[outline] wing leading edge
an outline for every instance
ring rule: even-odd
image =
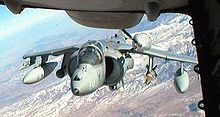
[[[34,57],[43,56],[47,56],[52,55],[53,56],[57,56],[67,53],[74,52],[80,49],[78,48],[80,47],[73,46],[69,46],[71,47],[67,47],[56,49],[46,51],[33,53],[31,54],[27,54],[23,56],[24,59]]]
[[[132,50],[129,52],[134,53],[141,54],[150,56],[160,58],[167,60],[170,60],[182,62],[186,62],[191,63],[198,64],[198,61],[194,58],[182,55],[177,54],[172,52],[164,51],[156,49],[150,48],[151,49],[144,51]]]
[[[18,69],[21,70],[26,69],[26,68],[31,66],[35,64],[35,67],[39,67],[41,65],[45,64],[48,60],[48,58],[50,55],[55,56],[64,55],[63,62],[62,61],[62,66],[64,66],[65,65],[67,60],[65,59],[68,59],[64,56],[68,56],[70,55],[76,51],[80,50],[79,49],[79,46],[78,48],[75,44],[75,46],[71,46],[57,49],[50,50],[39,52],[28,54],[24,55],[23,58],[24,59],[30,58],[30,60],[25,62],[21,68]],[[38,57],[41,57],[41,61],[36,61],[37,56]]]

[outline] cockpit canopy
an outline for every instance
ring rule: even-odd
[[[91,46],[87,46],[83,48],[79,51],[79,64],[85,63],[90,64],[94,66],[94,65],[98,65],[102,63],[102,57],[100,51],[96,48]]]

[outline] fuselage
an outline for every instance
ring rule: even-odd
[[[102,86],[105,85],[112,87],[117,85],[123,79],[125,72],[129,69],[133,67],[133,60],[130,55],[129,58],[127,54],[125,57],[122,53],[112,46],[109,46],[107,43],[110,41],[89,41],[82,45],[83,46],[79,50],[76,55],[77,59],[70,63],[76,63],[73,65],[77,65],[78,66],[74,69],[70,69],[69,71],[74,70],[69,76],[71,77],[71,89],[74,95],[80,96],[89,94],[93,92]],[[114,42],[109,42],[112,43]]]
[[[88,41],[87,43],[83,44],[81,48],[78,52],[78,61],[74,61],[77,62],[78,66],[74,71],[74,73],[71,77],[71,87],[73,94],[78,95],[85,95],[90,93],[94,91],[98,88],[102,86],[104,82],[105,70],[103,70],[105,67],[105,59],[103,53],[103,44],[98,41]]]

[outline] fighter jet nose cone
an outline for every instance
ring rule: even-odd
[[[79,94],[79,90],[76,88],[75,87],[72,91],[74,95],[78,95]]]

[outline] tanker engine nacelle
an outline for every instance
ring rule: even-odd
[[[152,40],[151,40],[150,36],[146,35],[148,34],[143,33],[139,33],[135,35],[132,40],[133,40],[132,44],[134,48],[135,47],[139,50],[141,51],[148,50],[150,49],[152,44]]]
[[[189,76],[187,72],[183,68],[179,68],[176,72],[174,76],[174,84],[177,91],[177,92],[182,93],[186,92],[189,87]]]
[[[24,0],[3,0],[5,4],[10,11],[15,14],[17,14],[21,13],[22,9],[23,11],[22,6],[22,1]]]

